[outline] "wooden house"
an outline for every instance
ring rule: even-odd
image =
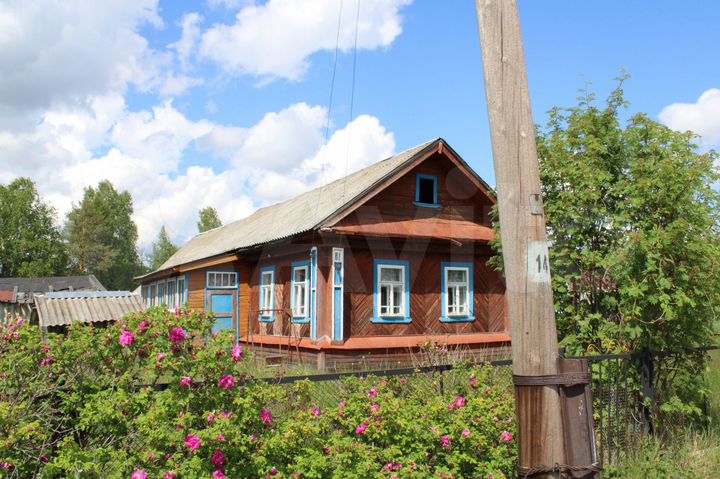
[[[503,277],[486,264],[493,254],[488,243],[493,237],[489,214],[496,201],[490,188],[444,140],[438,139],[409,150],[295,198],[258,210],[248,217],[196,236],[156,271],[138,278],[146,305],[165,304],[169,307],[186,303],[190,308],[211,310],[217,318],[216,329],[232,329],[238,340],[265,352],[281,349],[317,358],[319,366],[335,362],[403,355],[430,341],[446,345],[461,345],[473,350],[505,346],[510,342]]]

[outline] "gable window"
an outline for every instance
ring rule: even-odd
[[[370,321],[381,323],[411,323],[409,312],[409,262],[405,261],[375,260],[375,267],[374,317]]]
[[[207,272],[207,288],[219,289],[220,288],[237,288],[237,273],[233,272]]]
[[[307,261],[302,262],[293,263],[292,272],[291,308],[294,320],[309,320],[308,308],[309,278],[309,265]]]
[[[441,321],[446,322],[466,322],[474,320],[473,311],[473,276],[471,263],[442,263],[442,314]]]
[[[438,180],[437,176],[426,175],[418,174],[416,178],[416,192],[414,205],[424,207],[437,208],[441,207],[438,203],[438,188],[437,190]]]
[[[167,304],[168,308],[174,309],[175,305],[176,297],[176,282],[173,278],[172,280],[168,280],[167,285]]]
[[[274,320],[274,280],[275,272],[274,267],[270,267],[261,269],[260,286],[260,297],[259,299],[260,309],[259,320],[265,322],[270,322]]]

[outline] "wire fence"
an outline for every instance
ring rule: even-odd
[[[592,377],[594,426],[598,458],[602,464],[617,464],[627,452],[637,445],[642,437],[654,431],[656,415],[664,398],[655,390],[654,371],[659,361],[669,356],[645,353],[634,353],[574,358],[588,360]],[[334,406],[346,395],[348,386],[346,379],[350,377],[402,377],[413,378],[405,385],[419,394],[447,396],[448,400],[452,399],[457,381],[467,381],[467,374],[454,365],[427,366],[368,371],[283,377],[262,380],[272,384],[293,386],[302,381],[306,381],[305,394],[312,399],[313,404],[320,408]],[[491,366],[495,387],[502,387],[512,391],[513,387],[512,360],[501,360],[485,363]],[[704,354],[719,347],[692,351],[691,354]],[[284,412],[282,405],[277,405],[279,415]]]

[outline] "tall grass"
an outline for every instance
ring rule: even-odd
[[[650,437],[645,439],[635,448],[629,451],[624,459],[618,466],[608,466],[603,474],[603,479],[700,479],[720,477],[720,351],[712,351],[710,355],[706,376],[709,393],[709,403],[708,408],[709,422],[706,428],[701,429],[679,425],[677,429],[662,437]]]

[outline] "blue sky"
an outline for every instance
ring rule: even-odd
[[[343,0],[341,37],[327,145],[325,138],[340,0],[269,0],[212,0],[193,2],[138,1],[78,2],[20,2],[0,5],[0,183],[25,175],[35,180],[43,197],[57,208],[60,222],[70,206],[81,198],[83,188],[105,178],[133,194],[142,247],[148,246],[164,223],[179,244],[194,234],[198,207],[214,205],[226,222],[430,139],[442,136],[490,183],[494,183],[474,1],[361,0],[353,114],[350,110],[357,0]],[[571,106],[588,81],[602,102],[623,67],[632,77],[625,87],[630,112],[643,111],[676,129],[692,129],[701,134],[703,149],[720,144],[720,63],[718,59],[720,3],[707,1],[599,2],[519,0],[535,123],[545,123],[547,110],[554,106]]]

